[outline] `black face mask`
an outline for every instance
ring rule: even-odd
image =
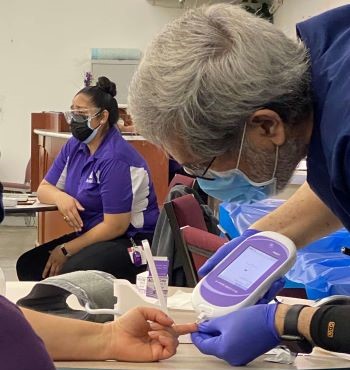
[[[72,134],[75,138],[82,142],[86,144],[90,143],[95,137],[100,126],[101,125],[98,126],[94,129],[90,128],[90,124],[91,120],[89,117],[86,121],[82,122],[78,122],[74,120],[72,120],[70,125]]]

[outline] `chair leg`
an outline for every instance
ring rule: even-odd
[[[29,215],[24,215],[24,221],[26,226],[29,227],[34,227],[36,224],[36,217],[34,213],[34,215],[32,214],[27,214]]]

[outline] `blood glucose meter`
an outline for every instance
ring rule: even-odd
[[[295,261],[296,257],[296,248],[293,242],[288,238],[278,233],[267,231],[255,234],[249,237],[236,247],[210,272],[200,281],[194,289],[192,296],[192,301],[193,307],[199,314],[199,318],[209,318],[222,316],[243,307],[253,305],[264,296],[273,282],[281,277],[291,268]]]

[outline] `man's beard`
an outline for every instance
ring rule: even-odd
[[[301,160],[306,156],[308,147],[307,145],[299,140],[289,137],[283,145],[279,146],[278,151],[277,166],[275,176],[277,180],[276,190],[279,192],[285,188],[291,178],[296,167]],[[257,149],[248,142],[247,141],[244,151],[244,158],[246,158],[246,162],[250,170],[250,174],[249,178],[253,181],[258,183],[267,181],[272,179],[275,166],[276,152],[273,154],[269,151]]]

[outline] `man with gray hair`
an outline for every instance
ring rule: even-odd
[[[292,41],[271,24],[248,13],[234,5],[220,4],[190,10],[167,26],[150,45],[131,83],[129,95],[129,110],[138,132],[162,148],[181,164],[188,173],[196,177],[201,188],[210,195],[222,201],[252,202],[272,195],[286,186],[298,162],[307,155],[308,174],[306,183],[285,203],[275,211],[255,223],[240,237],[223,246],[199,271],[205,275],[242,240],[258,231],[272,230],[286,235],[301,247],[343,226],[350,230],[350,136],[350,5],[334,9],[297,25],[298,41]],[[255,330],[259,314],[244,309],[241,317],[235,316],[211,320],[205,327],[200,325],[198,334],[193,334],[194,343],[206,353],[214,354],[234,364],[246,363],[276,343],[273,320],[278,309],[261,306],[260,333]],[[242,347],[249,335],[252,341],[259,339],[264,345],[253,353],[246,347]],[[242,329],[234,337],[227,320],[238,320]],[[236,352],[231,350],[234,342],[238,346]],[[293,315],[298,319],[299,311]]]

